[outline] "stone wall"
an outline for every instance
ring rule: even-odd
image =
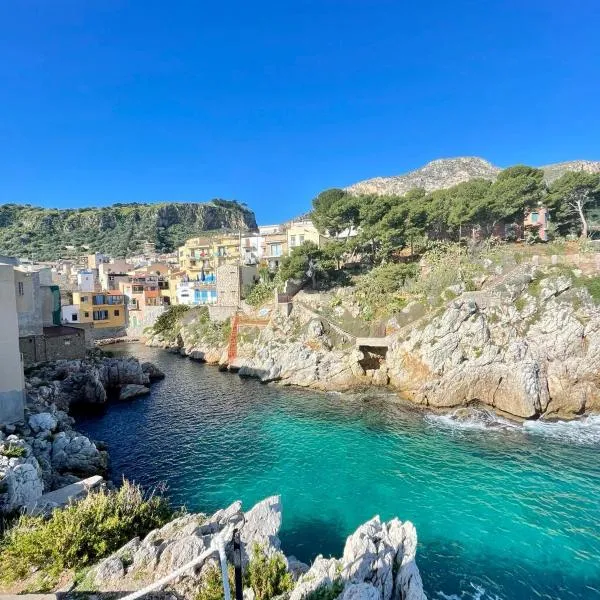
[[[22,355],[24,364],[27,366],[40,362],[52,361],[64,359],[69,360],[85,358],[86,349],[86,338],[85,331],[79,328],[67,327],[61,327],[55,329],[66,330],[70,330],[70,332],[62,331],[58,334],[47,333],[40,336],[26,336],[19,338],[19,348]]]
[[[128,337],[138,338],[142,336],[146,328],[153,326],[159,316],[168,308],[164,306],[147,306],[142,309],[144,310],[129,311],[128,316],[128,325],[126,331]]]

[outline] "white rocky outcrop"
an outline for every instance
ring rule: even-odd
[[[111,556],[105,559],[90,571],[83,585],[92,585],[99,591],[123,591],[139,589],[185,565],[208,549],[215,534],[223,535],[229,562],[232,560],[232,537],[234,528],[239,528],[245,568],[254,543],[259,544],[268,556],[281,552],[278,534],[282,520],[281,503],[278,495],[264,500],[245,513],[239,501],[207,518],[197,514],[185,515],[150,533],[142,540],[135,538]],[[377,516],[359,527],[347,540],[341,559],[317,557],[310,568],[292,557],[285,559],[296,583],[287,600],[301,600],[319,588],[336,586],[340,591],[340,597],[349,600],[426,600],[419,571],[415,561],[417,535],[413,524],[395,519],[383,523]],[[188,573],[169,586],[176,594],[191,597],[197,593],[207,566],[218,564],[215,558],[210,558],[193,573]],[[245,590],[245,597],[253,597],[252,590]]]
[[[535,284],[531,274],[521,274],[505,283],[502,295],[471,294],[468,299],[458,298],[441,313],[395,342],[386,359],[392,385],[420,404],[438,408],[451,408],[478,402],[515,417],[530,418],[553,414],[567,417],[600,408],[600,308],[594,304],[585,289],[571,289],[571,279],[563,274],[538,278]],[[532,296],[527,288],[535,285]]]
[[[57,434],[52,442],[51,457],[51,461],[52,467],[58,471],[68,471],[83,476],[93,475],[99,472],[104,472],[107,467],[107,453],[99,450],[94,442],[88,438],[73,431],[65,432],[64,431]]]
[[[32,451],[31,447],[14,434],[8,436],[0,445],[0,509],[7,512],[34,504],[42,495],[44,487],[41,468]],[[23,456],[10,456],[12,450],[19,448],[22,452]]]
[[[289,600],[300,600],[310,593],[321,587],[331,587],[338,580],[343,587],[342,598],[367,600],[373,599],[384,600],[425,600],[420,574],[415,561],[417,541],[416,531],[411,522],[402,522],[397,519],[382,523],[377,516],[362,525],[347,539],[341,559],[325,559],[319,555],[308,572],[300,577],[291,595]]]

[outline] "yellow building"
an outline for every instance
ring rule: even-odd
[[[324,244],[327,238],[319,233],[311,220],[302,220],[301,221],[291,222],[287,229],[287,249],[290,254],[295,247],[299,246],[308,241],[312,242],[320,247]]]
[[[192,279],[197,279],[203,270],[205,275],[210,275],[214,274],[213,257],[213,240],[209,237],[195,237],[187,240],[184,245],[178,248],[178,261],[180,269],[186,273]]]
[[[78,319],[80,323],[93,323],[95,328],[124,327],[126,323],[126,317],[124,297],[121,292],[113,291],[105,291],[101,292],[73,292],[73,303],[78,310]]]
[[[191,280],[207,278],[213,278],[217,267],[227,264],[239,264],[241,257],[241,239],[240,234],[220,234],[216,235],[192,238],[187,240],[184,245],[178,248],[178,261],[180,269],[186,273]]]
[[[234,234],[228,234],[215,236],[213,239],[213,246],[214,268],[225,265],[236,265],[240,263],[241,253],[241,237],[239,233]]]

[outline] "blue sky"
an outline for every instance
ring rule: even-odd
[[[521,162],[538,164],[578,158],[600,159],[600,3],[596,0],[435,0],[412,2],[405,0],[316,0],[231,2],[127,0],[5,0],[0,7],[0,200],[56,207],[73,207],[133,201],[201,201],[216,197],[242,200],[255,210],[260,223],[279,221],[306,211],[317,192],[373,176],[398,174],[440,157],[478,154],[502,166]]]

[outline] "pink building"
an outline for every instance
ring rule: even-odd
[[[532,210],[525,216],[524,223],[524,229],[530,228],[533,229],[537,227],[539,238],[544,241],[548,241],[548,229],[550,218],[549,210],[545,206],[540,206],[537,208]]]

